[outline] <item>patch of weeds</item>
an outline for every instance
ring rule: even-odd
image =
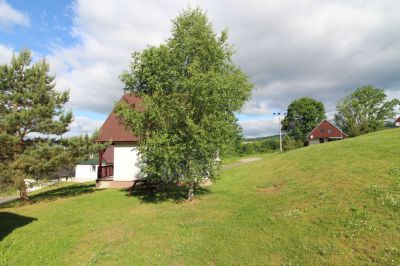
[[[376,185],[372,185],[367,188],[367,192],[371,195],[372,195],[376,198],[379,197],[385,193],[385,188],[381,187],[383,186]]]
[[[323,201],[324,200],[327,198],[328,194],[324,191],[319,191],[317,194],[318,198]]]
[[[176,257],[180,257],[184,255],[185,254],[189,254],[193,253],[193,248],[190,244],[185,241],[178,241],[176,240],[174,244],[175,248],[173,252],[173,256]]]
[[[400,249],[397,247],[389,247],[391,248],[386,248],[383,253],[383,256],[379,259],[381,259],[383,264],[388,265],[400,265]]]
[[[249,217],[254,217],[257,211],[253,206],[248,206],[246,205],[237,210],[236,215],[236,219],[238,220],[242,220],[242,219],[246,220]]]
[[[301,216],[303,212],[302,211],[298,209],[296,209],[288,211],[283,214],[284,217],[297,217]]]
[[[351,239],[356,237],[363,232],[371,231],[375,231],[376,230],[376,226],[369,221],[369,217],[368,212],[364,209],[359,208],[355,207],[351,207],[350,210],[350,214],[348,218],[346,219],[343,226],[349,230],[349,234],[346,234],[347,237],[351,238]]]
[[[400,209],[400,184],[396,184],[395,186],[387,188],[381,186],[375,185],[373,185],[367,188],[367,192],[371,195],[384,206],[388,206],[389,207],[397,210]]]
[[[400,168],[393,168],[389,170],[388,173],[390,176],[399,177],[400,177]]]
[[[337,248],[335,244],[331,243],[328,243],[324,244],[316,246],[316,249],[319,255],[324,256],[330,255],[336,252],[337,250]]]
[[[113,250],[109,247],[108,247],[104,249],[101,249],[97,252],[93,254],[88,263],[84,265],[94,265],[98,264],[102,261],[103,261],[108,258],[112,256],[111,255],[115,253],[115,250]]]
[[[318,191],[316,194],[316,199],[318,200],[313,201],[313,207],[316,208],[327,208],[328,205],[325,205],[329,203],[334,203],[335,201],[334,197],[325,191]]]

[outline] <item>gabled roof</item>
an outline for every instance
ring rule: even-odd
[[[107,118],[100,129],[99,135],[97,139],[100,142],[105,142],[109,141],[116,142],[135,142],[139,141],[139,138],[135,136],[125,128],[121,119],[117,117],[113,110]],[[128,104],[134,108],[136,104],[140,103],[141,99],[129,93],[125,93],[121,98],[119,102],[124,102]]]
[[[395,121],[395,123],[400,123],[400,115]]]
[[[329,138],[341,137],[345,137],[349,136],[340,129],[326,119],[324,119],[307,135],[307,139],[311,138],[312,135],[314,139],[315,138]],[[328,133],[326,129],[330,129],[328,128],[333,129],[331,133]],[[324,132],[322,133],[321,134],[320,129],[324,129]]]
[[[104,152],[102,158],[103,156],[102,164],[107,165],[113,164],[114,156],[114,146],[109,146]],[[94,156],[86,160],[81,161],[77,164],[80,165],[98,165],[98,160],[99,160],[97,155]]]
[[[104,152],[102,158],[103,156],[103,161],[105,161],[107,165],[108,164],[113,164],[114,160],[114,146],[110,145],[112,146],[107,147],[107,148]]]

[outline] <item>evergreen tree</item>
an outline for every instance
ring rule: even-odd
[[[221,165],[216,159],[224,148],[230,146],[240,132],[234,114],[250,96],[253,86],[243,72],[231,62],[231,57],[233,52],[227,41],[227,32],[223,31],[219,36],[215,34],[205,14],[199,9],[187,9],[173,21],[172,35],[165,44],[155,47],[150,47],[139,53],[133,53],[130,71],[122,74],[121,78],[127,89],[143,99],[141,106],[134,109],[120,106],[117,110],[123,116],[126,123],[141,139],[139,151],[144,161],[144,172],[148,178],[168,183],[173,182],[185,183],[189,186],[188,199],[192,200],[194,188],[205,178],[215,178]]]
[[[68,127],[72,119],[72,113],[64,111],[63,107],[70,97],[68,91],[58,93],[55,89],[54,76],[49,75],[49,66],[45,60],[32,64],[30,51],[26,50],[20,52],[18,56],[12,56],[11,63],[0,66],[0,186],[15,186],[20,192],[20,196],[25,201],[29,200],[24,179],[38,179],[49,178],[64,162],[67,148],[54,138],[68,131]]]

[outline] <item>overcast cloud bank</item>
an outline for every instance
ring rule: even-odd
[[[199,7],[206,11],[216,31],[228,28],[230,42],[236,50],[234,61],[250,76],[256,87],[251,101],[246,104],[241,113],[255,118],[240,122],[244,129],[246,136],[253,137],[276,134],[277,122],[271,118],[257,119],[255,115],[267,115],[277,110],[285,110],[291,101],[302,96],[310,96],[325,103],[328,114],[333,114],[337,101],[358,87],[369,84],[385,89],[390,97],[400,97],[400,4],[396,1],[229,1],[150,1],[110,0],[99,1],[91,0],[78,0],[72,3],[73,27],[70,32],[77,42],[71,46],[55,45],[50,54],[46,56],[50,62],[52,71],[57,74],[57,89],[70,89],[71,96],[69,108],[100,113],[105,115],[110,112],[115,101],[121,97],[123,86],[117,77],[128,68],[131,51],[140,51],[150,45],[159,45],[170,35],[171,19],[177,16],[182,9],[188,6]],[[80,118],[75,120],[73,130],[86,125],[102,124],[97,121],[90,122]],[[12,52],[12,48],[0,45],[0,61]],[[29,26],[29,18],[23,19],[17,17],[8,21]],[[0,0],[0,14],[2,5],[8,4]]]

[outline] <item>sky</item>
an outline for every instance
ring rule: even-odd
[[[77,0],[73,1],[59,0],[0,0],[0,65],[9,62],[12,54],[26,48],[32,49],[34,61],[46,58],[50,65],[51,72],[56,75],[56,90],[70,90],[70,101],[65,108],[74,112],[74,120],[70,127],[72,135],[91,133],[100,126],[111,111],[115,102],[122,96],[123,86],[118,76],[129,67],[130,53],[161,44],[170,36],[171,22],[186,7],[199,7],[205,11],[216,32],[227,29],[230,43],[236,51],[232,59],[250,78],[255,86],[251,99],[236,115],[246,137],[273,136],[279,132],[278,118],[271,113],[284,112],[292,100],[305,96],[324,102],[328,118],[333,116],[337,102],[357,88],[368,84],[384,89],[389,98],[400,97],[400,2],[396,0],[347,0],[343,1],[321,0],[316,1],[256,0],[237,1],[233,0],[203,1],[162,0],[156,1],[134,0]]]

